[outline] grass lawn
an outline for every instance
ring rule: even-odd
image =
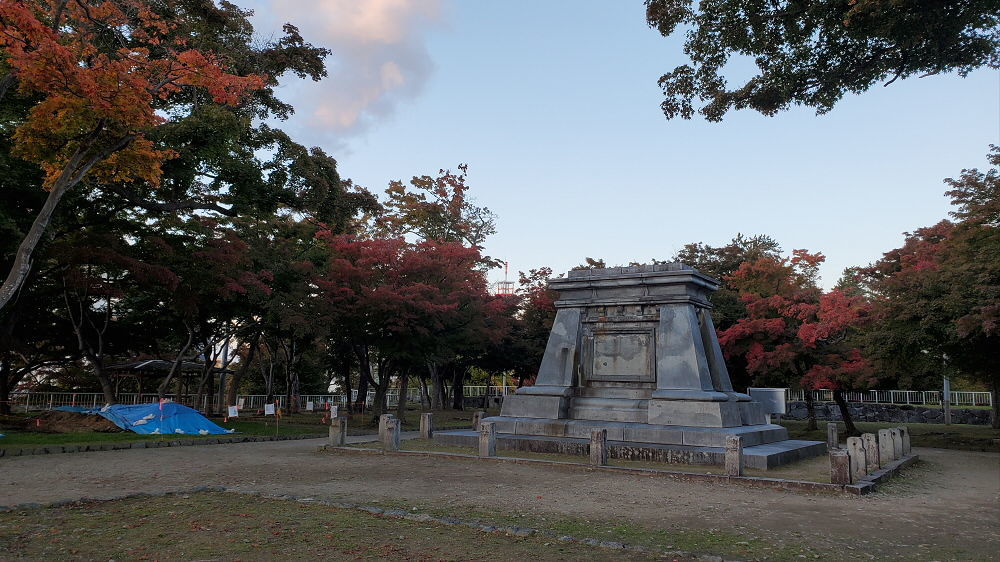
[[[218,435],[147,435],[128,432],[90,432],[68,433],[51,433],[28,431],[13,429],[0,429],[6,436],[0,439],[0,448],[13,448],[55,445],[72,445],[125,442],[208,438],[221,436]],[[260,435],[267,436],[280,435],[323,434],[328,430],[325,425],[307,425],[278,422],[277,429],[273,420],[262,421],[252,420],[235,420],[225,423],[220,419],[213,419],[215,423],[227,429],[235,429],[238,435]]]
[[[858,429],[863,432],[877,433],[877,429],[884,429],[904,425],[909,428],[911,436],[911,446],[922,447],[994,452],[1000,452],[1000,430],[994,430],[988,426],[929,424],[911,424],[876,422],[854,422]],[[807,430],[807,421],[782,420],[780,423],[788,429],[790,438],[826,441],[826,421],[819,421],[817,430]],[[840,421],[841,441],[845,441],[843,423]]]
[[[227,493],[205,493],[188,495],[130,499],[0,514],[0,557],[33,559],[222,560],[390,559],[397,560],[467,560],[474,559],[533,560],[600,560],[649,559],[657,557],[635,553],[612,552],[581,544],[562,542],[550,537],[517,537],[431,522],[419,522],[377,516],[357,510]],[[587,537],[595,536],[592,529],[573,527]]]
[[[829,463],[826,456],[820,456],[769,470],[745,469],[744,473],[748,476],[756,476],[829,483],[830,479]],[[617,459],[609,459],[609,465],[614,466],[712,474],[724,474],[724,467],[712,465],[692,465],[665,463],[650,461],[636,461]],[[431,440],[415,439],[402,441],[401,446],[404,451],[453,453],[477,455],[479,451],[470,447],[443,445]],[[574,455],[551,453],[538,453],[526,451],[517,451],[497,450],[497,456],[575,463],[589,463],[589,457]],[[382,448],[380,443],[365,443],[352,446],[357,448],[374,449]]]

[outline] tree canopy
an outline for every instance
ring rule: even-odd
[[[666,97],[661,106],[666,118],[692,118],[697,112],[710,121],[721,121],[729,111],[748,108],[769,116],[795,105],[805,105],[825,114],[848,93],[861,93],[880,83],[888,85],[902,78],[957,72],[961,77],[982,66],[1000,66],[1000,0],[929,1],[925,0],[824,0],[811,2],[796,0],[764,1],[709,0],[646,0],[648,24],[667,36],[679,31],[685,33],[684,52],[691,61],[663,75],[658,81]]]

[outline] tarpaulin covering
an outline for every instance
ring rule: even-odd
[[[58,410],[100,415],[116,424],[120,428],[142,434],[185,434],[200,435],[232,433],[236,430],[227,430],[217,425],[192,408],[172,402],[132,405],[109,405],[102,408],[87,408],[68,406],[56,408]]]

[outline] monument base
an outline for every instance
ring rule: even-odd
[[[724,447],[661,444],[608,440],[609,457],[615,459],[633,460],[694,465],[724,465],[725,455]],[[827,453],[825,443],[816,441],[785,440],[776,442],[743,447],[744,467],[765,470]],[[589,438],[497,434],[497,450],[564,454],[582,456],[589,455]],[[479,433],[471,430],[434,432],[434,441],[451,446],[478,447]]]

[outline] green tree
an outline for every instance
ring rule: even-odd
[[[721,121],[728,111],[749,108],[769,116],[797,104],[816,108],[818,113],[826,113],[847,93],[862,93],[881,81],[886,86],[900,78],[957,72],[961,77],[982,66],[1000,66],[1000,3],[996,0],[823,0],[810,2],[798,0],[707,0],[646,0],[648,24],[666,36],[685,29],[684,51],[691,61],[663,75],[658,82],[666,95],[661,107],[667,118],[691,118],[697,111],[710,121]],[[757,65],[754,74],[730,87],[727,76],[742,75],[743,63]]]

